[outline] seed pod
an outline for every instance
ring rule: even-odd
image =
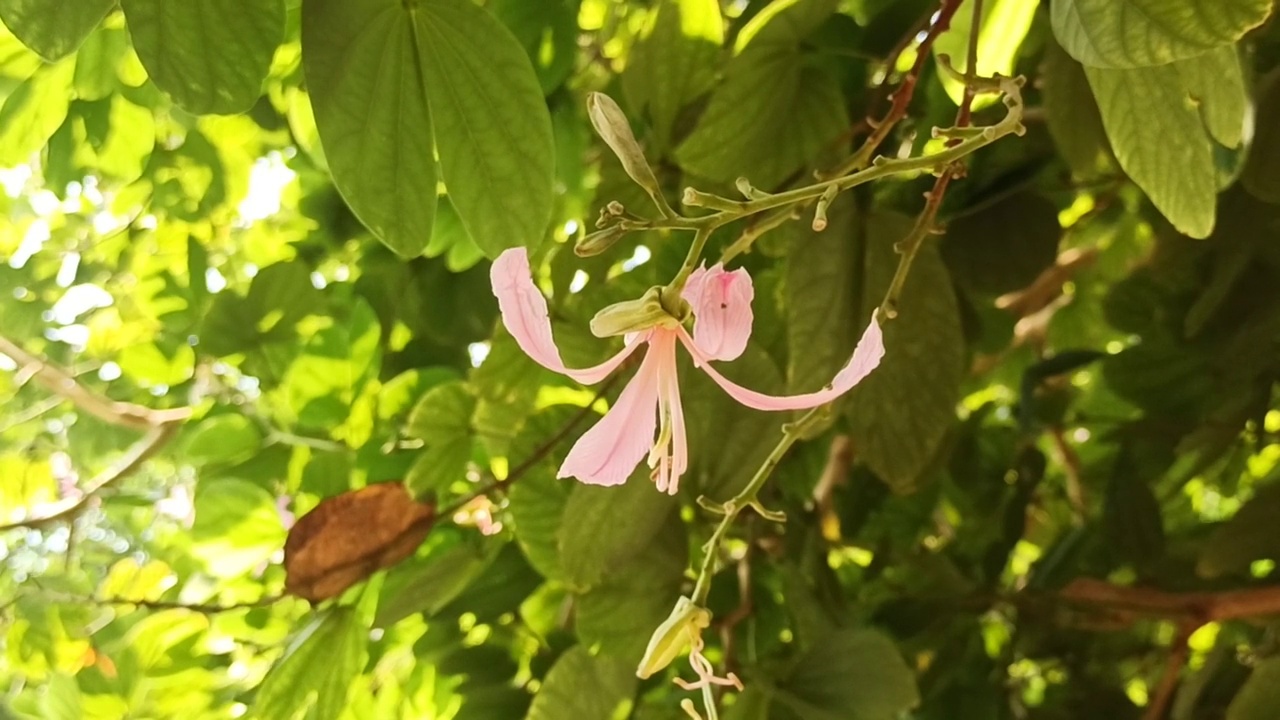
[[[597,132],[619,159],[628,175],[642,188],[651,195],[659,194],[660,190],[657,180],[632,132],[630,125],[621,109],[614,100],[602,93],[592,92],[588,97],[588,111],[590,119]]]
[[[613,246],[627,234],[629,230],[617,225],[615,225],[587,235],[577,242],[574,247],[575,254],[580,257],[590,257],[601,254]]]
[[[711,616],[709,611],[694,604],[690,598],[682,596],[678,600],[676,605],[669,617],[656,629],[641,660],[636,673],[639,678],[645,679],[662,670],[693,644],[693,640],[700,636],[701,631],[710,626]]]

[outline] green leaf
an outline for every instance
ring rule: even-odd
[[[629,105],[638,113],[646,113],[658,147],[665,148],[671,144],[676,123],[682,110],[693,101],[713,88],[716,80],[715,61],[724,41],[724,23],[717,0],[662,0],[648,17],[629,58],[621,79]]]
[[[690,483],[699,492],[718,500],[726,499],[745,486],[780,436],[780,427],[786,415],[762,412],[743,407],[729,396],[705,374],[682,362],[681,369],[691,465],[689,474],[683,482]],[[757,343],[750,342],[740,358],[717,368],[729,379],[761,392],[778,395],[786,389],[775,361]]]
[[[1031,284],[1041,273],[1055,263],[1062,230],[1059,224],[1057,207],[1045,197],[1024,190],[948,223],[946,235],[942,239],[940,247],[942,257],[956,283],[979,294],[999,295],[1021,289]],[[992,232],[992,228],[1001,228],[1001,232]]]
[[[472,442],[470,437],[462,436],[433,444],[418,456],[405,477],[405,484],[412,496],[422,498],[446,489],[453,483],[465,479],[467,466],[472,454]]]
[[[589,646],[598,646],[600,652],[627,663],[638,664],[654,631],[671,613],[679,597],[688,558],[688,540],[682,522],[673,517],[636,558],[626,562],[599,585],[578,597],[575,630],[581,641]]]
[[[535,246],[544,236],[551,215],[554,150],[550,117],[530,61],[521,45],[499,21],[469,0],[423,0],[416,18],[417,37],[443,177],[450,199],[472,239],[491,259],[512,246]]]
[[[1087,66],[1103,68],[1128,68],[1156,66],[1199,56],[1213,49],[1236,41],[1249,30],[1263,23],[1272,9],[1272,0],[1052,0],[1051,14],[1054,33],[1065,49],[1075,58]]]
[[[1241,145],[1250,102],[1244,81],[1239,55],[1235,46],[1225,46],[1196,58],[1192,61],[1176,63],[1188,95],[1199,108],[1202,120],[1211,137],[1224,146],[1235,148]]]
[[[304,64],[318,128],[334,181],[358,218],[395,252],[407,258],[422,253],[431,235],[437,199],[436,152],[452,202],[472,240],[492,258],[507,247],[539,243],[550,217],[553,152],[550,118],[529,58],[519,43],[492,15],[468,0],[425,0],[407,7],[396,0],[318,0],[303,6]]]
[[[775,702],[787,707],[804,720],[891,720],[900,717],[920,701],[914,675],[891,640],[878,632],[870,630],[841,630],[822,639],[804,655],[779,687]]]
[[[415,16],[394,0],[314,0],[304,4],[302,15],[303,63],[316,125],[333,181],[356,216],[384,244],[403,258],[421,254],[430,238],[437,206],[437,168],[434,156],[432,120],[428,105]]]
[[[789,0],[771,5],[752,20],[739,36],[736,57],[728,64],[721,86],[715,90],[698,126],[679,148],[676,156],[687,172],[724,183],[743,175],[760,188],[773,188],[790,175],[813,161],[848,128],[849,122],[838,80],[826,65],[811,62],[802,46],[804,38],[836,10],[836,0]]]
[[[374,623],[375,627],[388,627],[415,613],[434,615],[451,602],[485,571],[494,557],[467,543],[458,543],[424,557],[399,564],[389,571],[381,591]]]
[[[549,93],[561,85],[573,70],[579,30],[578,25],[579,0],[495,0],[486,6],[512,33],[524,48],[532,63],[544,93]]]
[[[43,720],[82,720],[84,713],[82,693],[74,677],[61,673],[56,673],[51,677],[40,702],[41,716]]]
[[[1086,67],[1086,73],[1097,100],[1110,143],[1122,168],[1146,193],[1153,203],[1180,232],[1198,238],[1207,237],[1213,230],[1217,189],[1216,170],[1209,140],[1199,112],[1191,101],[1187,78],[1196,60],[1162,66],[1124,70],[1106,70]]]
[[[561,527],[557,535],[560,561],[566,584],[576,591],[584,591],[594,586],[628,560],[637,556],[676,508],[675,497],[657,491],[648,478],[649,468],[642,464],[622,486],[604,487],[577,483],[572,490],[564,511]]]
[[[26,163],[32,154],[42,148],[66,118],[69,105],[70,88],[75,64],[69,59],[39,69],[21,84],[5,99],[0,111],[0,166],[9,167]]]
[[[1036,14],[1037,4],[1023,0],[988,0],[983,4],[978,37],[976,71],[978,75],[989,77],[999,74],[1013,76],[1019,50]],[[948,55],[953,68],[966,73],[968,51],[974,20],[974,3],[961,3],[947,30],[939,35],[933,45],[934,56]],[[950,75],[940,74],[939,78],[952,101],[958,104],[964,99],[964,84]],[[973,104],[978,107],[997,101],[993,96],[979,97]]]
[[[542,458],[528,467],[520,481],[513,485],[508,495],[508,507],[513,519],[516,540],[532,566],[546,578],[562,579],[557,538],[569,498],[575,487],[575,480],[555,478],[559,460],[563,458],[576,434],[562,439]],[[548,439],[554,437],[582,411],[578,408],[570,406],[553,406],[531,417],[519,434],[512,441],[509,454],[513,463],[525,463]],[[579,434],[586,424],[580,423]]]
[[[955,407],[965,370],[965,350],[956,298],[936,246],[927,238],[919,251],[899,302],[899,318],[886,323],[884,330],[886,357],[879,367],[851,393],[846,408],[858,457],[897,492],[912,490],[949,428],[955,421]],[[899,260],[893,246],[910,232],[913,223],[900,215],[876,214],[867,219],[863,235],[864,257],[863,261],[862,308],[876,308],[883,298]]]
[[[283,38],[285,25],[285,8],[283,0],[209,0],[199,3],[173,3],[166,0],[120,0],[138,56],[151,79],[179,105],[194,113],[232,114],[248,110],[259,97],[275,51]]]
[[[237,414],[222,414],[204,420],[188,433],[181,454],[182,459],[198,467],[215,463],[230,464],[250,457],[261,448],[263,437],[257,426],[245,416]]]
[[[855,241],[855,210],[853,197],[847,194],[836,198],[828,212],[828,227],[821,232],[814,232],[808,227],[799,228],[786,263],[786,290],[788,353],[787,388],[790,393],[812,392],[827,384],[848,361],[857,340],[870,318],[869,312],[862,318],[859,303],[862,284],[856,281],[859,250]]]
[[[585,647],[578,645],[565,652],[548,673],[529,710],[525,720],[563,720],[574,718],[608,720],[624,717],[629,710],[636,685],[633,668],[621,662],[602,656],[593,657]]]
[[[424,395],[411,412],[406,429],[407,435],[432,443],[441,443],[468,435],[470,418],[475,408],[475,400],[464,383],[457,380],[434,386]]]
[[[1252,562],[1262,559],[1280,559],[1280,538],[1275,531],[1275,521],[1280,511],[1280,484],[1271,484],[1260,489],[1256,495],[1242,506],[1232,518],[1214,530],[1201,552],[1197,565],[1197,573],[1202,576],[1212,578],[1230,574],[1247,575]]]
[[[1049,41],[1041,69],[1041,81],[1043,88],[1043,101],[1047,125],[1060,154],[1077,177],[1088,178],[1100,174],[1110,152],[1100,113],[1082,66],[1069,55],[1055,42]]]
[[[1242,176],[1242,184],[1255,196],[1268,202],[1280,204],[1280,71],[1275,71],[1258,85],[1257,128]]]
[[[309,720],[335,720],[342,715],[351,683],[364,666],[367,653],[368,633],[361,623],[355,610],[348,608],[336,608],[314,620],[295,637],[283,658],[272,668],[258,689],[252,708],[253,717],[269,720],[283,720],[296,718],[306,709]]]
[[[1280,714],[1280,657],[1272,657],[1257,664],[1242,688],[1232,701],[1226,712],[1225,720],[1271,720]]]
[[[114,6],[116,0],[4,0],[0,5],[0,18],[19,40],[48,61],[56,61],[74,52]]]
[[[274,500],[266,490],[248,481],[231,478],[221,478],[201,482],[197,487],[194,502],[195,519],[191,529],[192,554],[203,561],[211,575],[218,578],[231,578],[243,575],[267,560],[283,546],[286,534]]]

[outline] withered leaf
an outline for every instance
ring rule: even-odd
[[[381,569],[396,564],[413,553],[430,531],[435,519],[435,504],[415,501],[400,482],[388,482],[375,484],[326,499],[298,520],[288,534],[284,550],[287,592],[314,602],[332,598]]]

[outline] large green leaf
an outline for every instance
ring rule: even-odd
[[[408,5],[392,0],[318,0],[303,6],[304,63],[317,125],[334,180],[359,219],[400,256],[420,255],[431,237],[437,199],[436,155],[452,202],[472,240],[492,258],[508,247],[539,243],[550,217],[553,150],[550,119],[531,61],[517,40],[489,13],[468,0],[428,0]]]
[[[1104,165],[1109,149],[1100,113],[1082,66],[1062,49],[1058,43],[1049,41],[1041,68],[1041,81],[1047,125],[1060,154],[1078,177],[1090,177],[1098,174]]]
[[[49,61],[54,61],[74,52],[115,5],[115,0],[4,0],[0,5],[0,20],[27,46]]]
[[[1058,40],[1073,57],[1088,66],[1104,68],[1127,68],[1156,66],[1201,55],[1219,46],[1234,42],[1251,29],[1263,23],[1271,11],[1273,0],[1053,0],[1051,8],[1053,28]]]
[[[646,113],[659,147],[670,145],[677,119],[685,106],[714,87],[716,57],[724,41],[723,21],[717,0],[662,0],[648,18],[622,76],[623,87],[630,105],[638,112]]]
[[[248,481],[230,478],[201,481],[197,488],[194,501],[195,520],[191,528],[192,554],[203,561],[212,576],[222,578],[238,577],[266,561],[284,545],[285,531],[273,497],[261,487]]]
[[[120,0],[139,59],[153,81],[182,107],[194,113],[231,114],[248,110],[259,97],[275,51],[283,38],[285,25],[284,0],[207,0],[203,2],[169,2],[165,0]]]
[[[1280,657],[1271,657],[1259,663],[1253,670],[1247,681],[1231,703],[1226,713],[1225,720],[1270,720],[1280,715]]]
[[[899,302],[899,318],[884,324],[886,355],[880,366],[851,393],[846,409],[858,457],[896,491],[912,489],[955,419],[955,407],[965,370],[965,350],[958,307],[948,274],[930,237],[919,251]],[[861,234],[863,249],[862,318],[881,302],[899,260],[893,246],[910,232],[912,223],[900,215],[876,214],[867,219]]]
[[[1275,71],[1260,85],[1258,93],[1259,97],[1257,111],[1257,130],[1242,177],[1242,184],[1258,198],[1273,203],[1280,203],[1280,71]]]
[[[901,716],[920,701],[914,675],[891,640],[878,632],[870,630],[842,630],[824,637],[803,656],[779,688],[775,702],[788,708],[804,720],[892,720]]]
[[[1062,231],[1059,224],[1057,207],[1045,197],[1028,192],[1019,192],[950,222],[940,247],[943,259],[957,283],[977,293],[997,295],[1021,289],[1031,284],[1045,270],[1054,264]]]
[[[982,6],[982,16],[979,22],[976,74],[988,77],[998,74],[1009,76],[1014,74],[1019,49],[1030,28],[1037,9],[1037,3],[1020,0],[988,0]],[[969,45],[973,32],[975,2],[961,3],[948,28],[938,36],[933,46],[934,55],[947,55],[955,69],[965,72]],[[961,103],[964,93],[964,83],[947,75],[941,75],[940,79],[953,102]],[[976,100],[979,105],[996,101],[993,96]]]
[[[434,154],[432,120],[427,101],[415,16],[393,0],[314,0],[304,5],[302,21],[303,62],[316,124],[334,183],[355,214],[378,238],[401,257],[420,255],[430,239],[437,205],[437,172]]]
[[[307,709],[306,717],[318,720],[337,720],[347,706],[347,695],[352,681],[364,666],[369,634],[353,608],[336,608],[330,612],[315,619],[294,638],[285,655],[268,674],[259,688],[252,707],[253,717],[265,720],[283,720],[297,717]]]
[[[682,522],[672,517],[638,556],[626,562],[603,582],[578,598],[575,629],[582,642],[599,647],[599,651],[627,663],[638,664],[654,631],[671,613],[679,597],[688,558],[688,541]]]
[[[675,498],[657,491],[648,478],[649,469],[643,463],[624,485],[612,487],[591,486],[579,483],[575,485],[566,504],[557,540],[565,581],[572,589],[584,591],[594,586],[628,560],[637,556],[676,508]]]
[[[497,20],[468,0],[423,0],[416,18],[421,57],[443,178],[452,202],[473,240],[491,259],[510,246],[534,246],[541,241],[550,219],[554,154],[550,117],[529,58],[514,37]]]
[[[871,315],[860,316],[861,283],[857,282],[859,249],[854,241],[855,213],[853,196],[848,195],[837,198],[828,211],[828,226],[823,232],[814,232],[807,227],[799,231],[787,260],[786,288],[788,345],[788,390],[793,393],[812,392],[827,384],[849,359],[860,333],[859,322],[864,328]]]
[[[723,83],[717,88],[696,128],[679,148],[676,155],[685,169],[696,175],[725,183],[742,175],[761,188],[771,188],[816,158],[848,128],[848,118],[837,77],[826,67],[808,60],[802,41],[836,10],[836,0],[788,0],[772,5],[753,19],[738,37],[737,55],[728,65]]]
[[[41,68],[14,89],[0,108],[0,166],[10,167],[27,162],[32,154],[43,146],[65,120],[69,105],[69,92],[75,65],[70,58]]]
[[[602,656],[593,657],[585,647],[578,645],[565,652],[548,673],[527,714],[526,720],[563,720],[574,718],[608,720],[626,716],[636,684],[633,668],[624,663]]]
[[[1275,520],[1280,510],[1280,484],[1272,484],[1263,488],[1251,499],[1229,520],[1214,531],[1201,551],[1197,566],[1198,573],[1207,577],[1216,577],[1228,574],[1247,574],[1252,562],[1263,559],[1280,559],[1280,536],[1275,531]]]
[[[525,49],[534,67],[544,93],[549,93],[557,88],[573,70],[579,30],[577,20],[580,0],[495,0],[486,6],[512,33]]]
[[[1216,170],[1210,142],[1199,112],[1191,102],[1185,73],[1179,63],[1154,67],[1119,70],[1085,68],[1098,103],[1110,143],[1122,168],[1146,193],[1156,207],[1182,232],[1193,237],[1206,238],[1213,230],[1217,187]]]

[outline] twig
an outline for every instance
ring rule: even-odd
[[[19,373],[26,375],[55,394],[72,402],[80,409],[111,424],[142,430],[187,419],[191,413],[190,408],[179,408],[164,410],[156,410],[132,403],[111,400],[96,394],[84,387],[67,371],[31,354],[15,343],[0,335],[0,353],[9,356],[19,367]]]
[[[1064,429],[1060,426],[1055,426],[1049,429],[1049,434],[1053,442],[1064,470],[1068,500],[1072,510],[1073,522],[1078,526],[1084,525],[1087,511],[1087,504],[1082,477],[1082,464],[1078,455],[1068,442],[1066,438]]]
[[[268,595],[256,600],[224,605],[213,603],[186,603],[175,601],[117,598],[80,597],[62,593],[53,593],[43,591],[34,594],[43,597],[47,597],[55,602],[85,604],[99,606],[129,606],[149,610],[163,610],[180,609],[208,615],[247,609],[267,607],[285,598],[285,595]]]
[[[147,435],[132,445],[123,457],[94,478],[78,497],[63,499],[53,505],[51,510],[39,516],[0,526],[0,532],[21,528],[36,529],[52,523],[72,519],[82,512],[98,493],[108,488],[133,472],[147,459],[172,438],[181,423],[168,422],[151,428]]]
[[[1142,618],[1159,618],[1198,625],[1229,620],[1261,618],[1280,614],[1280,586],[1272,586],[1213,592],[1168,592],[1153,588],[1122,586],[1091,578],[1078,578],[1053,597],[1057,601],[1084,609],[1098,609],[1107,611],[1118,626],[1126,626]]]
[[[539,445],[523,460],[508,472],[506,477],[500,480],[494,479],[482,485],[437,513],[437,517],[446,518],[451,517],[465,506],[476,499],[491,492],[504,490],[519,480],[530,470],[549,455],[577,426],[594,412],[593,407],[616,383],[621,375],[615,371],[599,388],[595,396],[554,434]]]
[[[917,47],[917,56],[914,63],[890,98],[891,104],[889,111],[877,121],[871,122],[873,131],[857,152],[840,166],[826,175],[826,177],[838,177],[867,166],[876,151],[899,121],[904,118],[913,98],[919,77],[929,57],[932,47],[938,36],[948,29],[955,14],[964,0],[943,0],[936,19],[930,26],[926,35]],[[895,58],[906,48],[904,43],[891,57]],[[980,24],[975,22],[975,28]]]
[[[1188,641],[1199,626],[1194,623],[1182,623],[1175,638],[1160,681],[1155,692],[1143,715],[1143,720],[1161,720],[1165,718],[1177,690],[1181,674],[1189,659]]]

